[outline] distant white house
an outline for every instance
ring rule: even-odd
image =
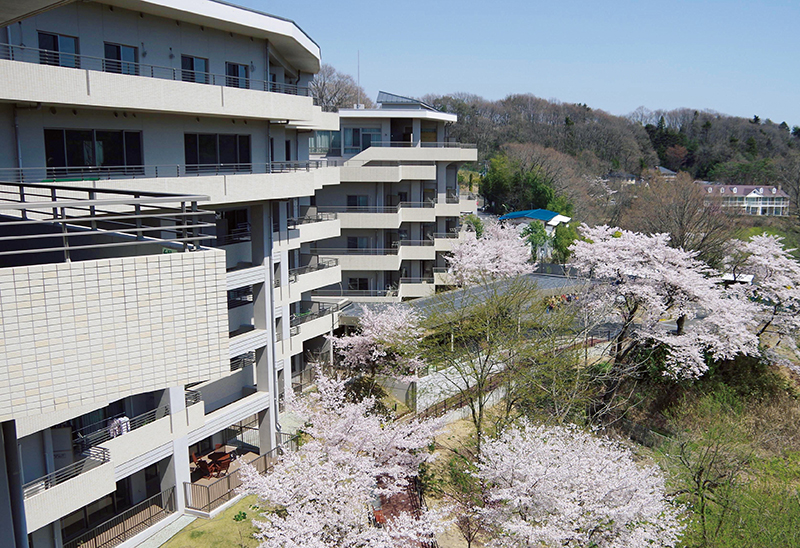
[[[719,199],[722,206],[728,208],[737,208],[742,214],[765,216],[788,216],[790,202],[789,195],[778,186],[758,185],[727,185],[703,181],[697,181],[704,186],[706,192],[710,198]]]

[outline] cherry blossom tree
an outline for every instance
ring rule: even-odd
[[[785,249],[781,237],[764,233],[752,237],[746,242],[737,242],[733,256],[727,261],[735,280],[740,279],[742,274],[753,275],[752,295],[760,305],[758,336],[767,332],[774,332],[781,336],[795,337],[800,331],[800,263],[791,256],[792,249]]]
[[[482,235],[478,239],[473,232],[467,232],[465,238],[459,240],[454,244],[448,261],[450,269],[458,285],[474,285],[503,278],[509,278],[532,272],[535,266],[531,261],[530,248],[520,234],[519,226],[505,225],[494,222],[486,222]]]
[[[501,547],[560,546],[609,548],[674,547],[684,528],[679,518],[679,511],[666,500],[664,479],[659,467],[638,465],[629,451],[615,442],[597,437],[573,427],[545,427],[523,422],[521,426],[508,429],[498,439],[485,443],[477,466],[479,479],[484,483],[486,503],[481,511],[486,524],[496,533],[492,546]]]
[[[330,341],[338,352],[343,366],[354,371],[367,371],[372,375],[378,374],[413,375],[421,364],[419,356],[419,346],[423,336],[423,330],[420,325],[421,319],[416,311],[405,305],[396,304],[386,306],[378,310],[365,308],[363,314],[359,320],[359,333],[335,337],[331,337]]]
[[[381,416],[372,413],[374,400],[367,398],[357,403],[347,403],[343,397],[344,383],[330,378],[318,371],[317,381],[318,393],[290,402],[293,411],[305,417],[308,422],[303,431],[303,442],[298,451],[285,453],[270,473],[262,476],[252,466],[242,465],[243,492],[258,495],[263,520],[254,520],[261,548],[309,547],[318,548],[402,547],[430,538],[444,527],[440,512],[424,511],[416,515],[402,513],[381,527],[373,525],[373,511],[381,496],[389,497],[405,489],[410,479],[416,476],[420,465],[432,458],[427,449],[441,425],[439,421],[423,421],[385,422]]]
[[[736,287],[726,291],[718,273],[697,259],[694,253],[670,247],[668,234],[647,235],[605,226],[589,227],[583,224],[581,231],[584,238],[571,245],[574,268],[596,280],[591,306],[596,314],[603,314],[622,325],[614,341],[614,358],[618,365],[624,363],[631,351],[643,344],[654,345],[666,351],[665,374],[674,378],[698,378],[708,369],[704,354],[709,353],[714,360],[731,359],[738,354],[758,354],[758,340],[754,333],[754,307]],[[675,329],[665,320],[675,320]]]

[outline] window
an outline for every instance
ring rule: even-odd
[[[348,209],[364,208],[368,206],[368,195],[347,195],[347,205]]]
[[[137,48],[123,45],[115,44],[105,43],[105,52],[104,71],[121,74],[138,75],[137,54]]]
[[[369,278],[348,278],[348,290],[355,291],[369,291]]]
[[[287,161],[291,161],[291,148],[292,150],[291,144],[291,140],[286,140],[285,143],[285,160]]]
[[[198,172],[205,170],[217,171],[221,168],[237,171],[249,171],[251,167],[251,154],[250,135],[222,134],[185,134],[185,161],[188,171]]]
[[[381,139],[381,130],[378,128],[344,128],[344,153],[349,154],[357,153],[374,145],[380,145]]]
[[[186,82],[193,82],[207,84],[208,82],[208,59],[185,55],[181,55],[182,80]]]
[[[347,236],[347,249],[368,249],[369,245],[369,237],[363,237],[359,236],[355,237],[353,236]]]
[[[127,174],[143,173],[142,136],[141,132],[136,131],[53,129],[44,129],[46,164],[51,178],[78,172],[85,172],[86,168],[107,167],[111,171]]]
[[[227,62],[226,63],[226,86],[231,87],[248,88],[249,67],[245,65]]]
[[[40,54],[40,63],[50,65],[79,68],[78,47],[78,38],[55,34],[39,32],[38,36],[39,44]]]

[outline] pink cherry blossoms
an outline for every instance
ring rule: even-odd
[[[419,357],[419,345],[423,336],[419,315],[411,307],[399,305],[389,305],[378,310],[366,309],[359,321],[360,333],[330,338],[331,342],[340,355],[342,365],[349,369],[367,371],[373,374],[378,373],[403,376],[413,376],[422,363]]]
[[[397,547],[408,546],[410,542],[428,538],[440,531],[444,523],[439,512],[427,511],[418,516],[402,514],[382,527],[375,527],[371,520],[374,505],[381,495],[387,496],[399,492],[417,472],[420,464],[430,458],[427,448],[440,427],[437,421],[384,422],[382,418],[371,413],[374,402],[370,397],[356,404],[343,401],[344,383],[329,378],[320,372],[317,378],[318,392],[291,403],[293,410],[308,420],[299,451],[285,453],[271,472],[262,477],[253,467],[242,466],[243,491],[258,495],[262,520],[254,521],[261,548],[296,547],[324,548]]]
[[[622,327],[617,337],[615,354],[616,360],[623,360],[638,342],[658,343],[667,350],[665,373],[674,378],[698,378],[708,369],[704,356],[707,351],[715,359],[730,359],[739,353],[755,355],[758,350],[758,340],[754,333],[755,308],[737,289],[725,290],[722,280],[714,270],[695,258],[695,254],[668,246],[669,236],[665,234],[645,235],[606,226],[590,227],[583,225],[580,230],[586,240],[576,241],[572,246],[574,267],[597,280],[593,294],[593,310],[605,312],[612,321],[620,322]]]
[[[515,226],[507,226],[494,222],[486,222],[482,237],[476,238],[474,233],[468,232],[466,238],[458,240],[453,246],[451,255],[448,259],[450,270],[459,285],[473,285],[497,279],[517,276],[533,272],[535,265],[530,262],[531,258],[530,246],[521,238],[519,228]]]
[[[544,427],[524,423],[519,427],[507,429],[498,439],[485,443],[477,468],[479,477],[486,487],[486,504],[482,512],[485,523],[496,535],[490,546],[503,547],[541,546],[594,546],[601,548],[674,547],[683,530],[678,511],[666,500],[664,479],[659,467],[638,465],[629,450],[611,441],[595,437],[574,427]]]

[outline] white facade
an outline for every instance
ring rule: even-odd
[[[191,458],[213,451],[218,444],[248,455],[270,452],[280,435],[279,410],[284,394],[307,383],[306,355],[319,351],[324,337],[337,325],[340,299],[315,299],[311,293],[342,279],[338,261],[314,252],[323,240],[340,236],[341,219],[316,207],[320,190],[340,183],[340,169],[333,160],[309,160],[309,130],[339,129],[338,116],[317,108],[306,87],[320,66],[319,47],[293,22],[211,0],[112,0],[70,3],[29,17],[0,31],[0,165],[0,180],[22,185],[11,189],[29,201],[33,192],[49,193],[34,183],[59,186],[58,199],[89,200],[83,209],[97,215],[93,189],[123,192],[137,223],[105,240],[96,257],[63,250],[28,263],[24,254],[51,240],[31,240],[18,262],[5,262],[0,238],[0,417],[3,449],[0,456],[0,533],[13,547],[74,547],[103,535],[116,535],[112,545],[131,546],[185,512],[208,513],[224,502],[194,470]],[[213,219],[204,230],[217,238],[192,239],[182,250],[160,232],[159,205],[142,212],[136,193],[208,196],[198,206]],[[133,527],[142,508],[159,507],[159,522]],[[25,221],[20,209],[0,215]],[[44,231],[60,226],[39,216]],[[116,225],[91,220],[113,232]],[[141,247],[128,239],[153,241]],[[123,206],[107,205],[112,216]]]
[[[716,201],[724,208],[734,210],[746,215],[767,216],[785,216],[789,214],[790,200],[788,194],[778,186],[756,185],[726,185],[713,183],[699,182],[703,187],[708,197],[707,204]]]
[[[475,213],[477,208],[475,197],[459,193],[457,174],[460,164],[477,161],[477,151],[474,146],[452,142],[448,136],[448,126],[457,116],[440,112],[420,101],[382,92],[378,97],[379,109],[340,109],[341,128],[339,132],[317,132],[311,152],[341,161],[340,185],[323,189],[317,196],[317,210],[336,213],[341,224],[341,236],[317,244],[317,253],[338,258],[342,272],[342,282],[319,291],[319,295],[343,295],[358,301],[393,301],[430,295],[447,280],[434,275],[447,266],[444,258],[460,230],[460,216],[465,213]]]

